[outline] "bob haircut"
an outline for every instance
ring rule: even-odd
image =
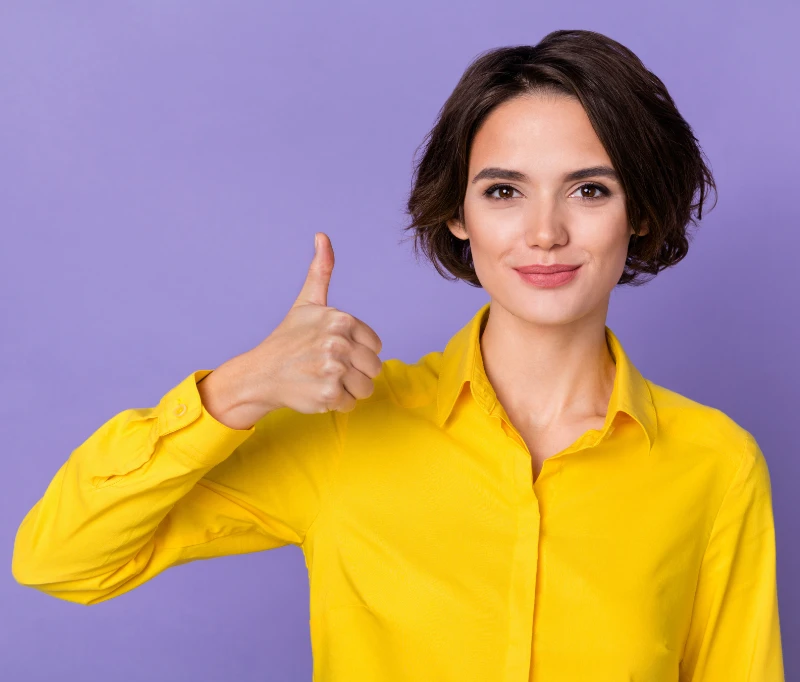
[[[412,184],[405,212],[413,221],[402,230],[412,232],[416,257],[421,249],[443,278],[453,281],[460,279],[475,287],[481,287],[474,268],[469,241],[458,239],[449,230],[445,221],[454,217],[463,222],[463,202],[468,182],[468,164],[472,140],[483,121],[496,106],[512,98],[542,92],[578,98],[620,178],[626,198],[626,212],[629,224],[637,233],[642,220],[647,220],[648,234],[631,236],[624,271],[617,284],[635,286],[646,283],[643,273],[655,274],[681,261],[688,252],[687,228],[699,219],[710,188],[717,194],[713,177],[689,124],[683,119],[662,81],[647,69],[632,51],[600,33],[586,30],[557,30],[546,35],[537,45],[496,48],[482,53],[467,69],[439,112],[435,125],[423,140],[424,154],[414,168]]]

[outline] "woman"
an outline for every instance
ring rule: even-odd
[[[310,626],[316,680],[517,681],[777,682],[783,679],[770,484],[765,458],[752,435],[723,413],[643,379],[605,323],[611,291],[678,262],[688,253],[686,230],[714,183],[693,135],[660,81],[624,46],[598,33],[555,30],[534,47],[502,48],[483,53],[464,73],[432,130],[408,203],[412,234],[438,271],[486,289],[491,298],[444,347],[412,364],[379,358],[381,340],[365,323],[326,304],[334,251],[323,232],[303,288],[286,318],[261,344],[215,369],[195,371],[166,393],[157,407],[121,411],[72,452],[41,499],[23,520],[16,539],[13,569],[16,580],[68,601],[93,604],[119,596],[179,563],[294,544],[304,550],[310,581]]]

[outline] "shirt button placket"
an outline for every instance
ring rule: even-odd
[[[512,444],[514,463],[514,481],[518,530],[512,565],[512,584],[510,610],[510,635],[505,681],[510,682],[526,682],[529,678],[532,658],[533,627],[537,578],[540,528],[540,506],[532,481],[530,456],[524,443],[520,443],[513,433],[513,428],[509,426],[512,432],[506,431],[506,436]]]

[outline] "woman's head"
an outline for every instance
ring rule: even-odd
[[[713,180],[691,128],[681,116],[662,82],[628,49],[609,38],[591,31],[574,30],[550,32],[538,45],[501,48],[484,53],[469,66],[440,112],[418,164],[407,207],[416,250],[421,248],[442,276],[484,288],[502,303],[523,297],[539,316],[563,318],[566,306],[578,318],[608,296],[616,285],[641,285],[643,273],[654,275],[684,258],[688,250],[687,228],[699,218]],[[540,289],[524,282],[513,268],[521,265],[554,263],[582,264],[574,281],[553,289]],[[576,179],[567,177],[571,172],[602,166],[611,168],[613,176],[595,172]],[[477,178],[487,167],[517,171],[518,175]]]

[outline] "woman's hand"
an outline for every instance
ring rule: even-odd
[[[334,253],[328,236],[321,232],[316,235],[318,242],[305,282],[296,300],[283,320],[258,346],[225,362],[197,386],[209,395],[207,407],[211,412],[214,394],[219,395],[219,405],[228,405],[214,417],[236,428],[248,428],[269,412],[280,407],[288,407],[300,413],[321,413],[333,410],[347,412],[353,409],[358,399],[370,396],[374,389],[373,380],[382,370],[382,362],[378,355],[382,347],[381,339],[368,325],[352,315],[327,305],[327,294],[334,263]]]

